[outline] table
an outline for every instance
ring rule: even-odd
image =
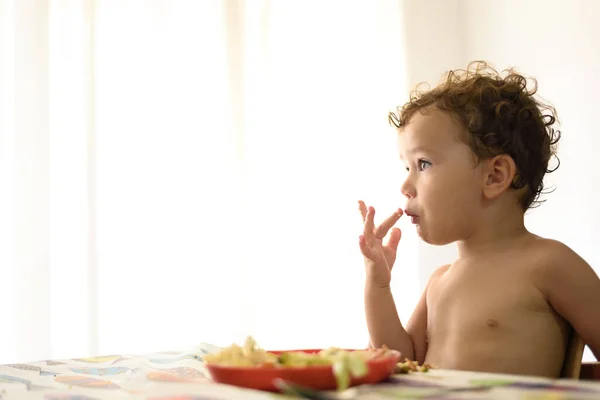
[[[232,399],[282,400],[285,396],[212,383],[207,374],[201,356],[206,349],[201,346],[193,351],[183,352],[162,352],[146,355],[118,355],[66,360],[48,360],[22,364],[0,365],[0,399],[89,400],[118,399],[187,400]],[[394,375],[388,383],[352,388],[340,394],[333,394],[341,399],[374,400],[407,399],[568,399],[600,399],[600,383],[579,381],[554,380],[505,375],[442,370],[431,370],[426,373],[412,373],[408,375]]]

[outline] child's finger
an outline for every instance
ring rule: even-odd
[[[361,200],[358,201],[359,206],[359,210],[361,214],[363,223],[364,223],[366,218],[367,212],[367,208],[365,204],[362,200]]]
[[[368,238],[373,236],[374,224],[374,217],[375,211],[373,207],[368,207],[364,225],[364,236]]]
[[[386,236],[389,230],[399,219],[403,214],[403,210],[399,209],[379,225],[375,231],[375,235],[377,238],[382,239]]]
[[[359,246],[362,254],[368,259],[373,260],[373,255],[368,246],[367,247],[366,239],[364,235],[360,235],[359,240]]]
[[[393,228],[390,233],[389,238],[387,242],[387,246],[395,252],[397,251],[398,245],[401,238],[401,230],[398,228]]]

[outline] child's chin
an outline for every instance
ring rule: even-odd
[[[428,244],[433,244],[430,235],[426,234],[428,233],[422,229],[421,226],[417,226],[416,228],[418,236],[422,239],[421,240]]]
[[[420,237],[423,241],[424,242],[431,245],[438,245],[436,241],[431,239],[430,237],[423,235],[419,235]]]
[[[454,241],[455,240],[450,240],[446,238],[438,237],[431,235],[425,230],[423,230],[419,225],[417,228],[417,233],[420,238],[426,243],[432,245],[438,246],[442,246],[453,243]]]

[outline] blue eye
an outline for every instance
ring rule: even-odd
[[[426,170],[430,167],[431,167],[431,162],[422,159],[418,161],[419,170],[421,171],[425,171]]]

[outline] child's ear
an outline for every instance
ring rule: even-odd
[[[502,154],[491,158],[485,161],[484,172],[483,193],[486,198],[491,200],[497,197],[509,189],[516,175],[516,165],[512,157],[506,154]]]

